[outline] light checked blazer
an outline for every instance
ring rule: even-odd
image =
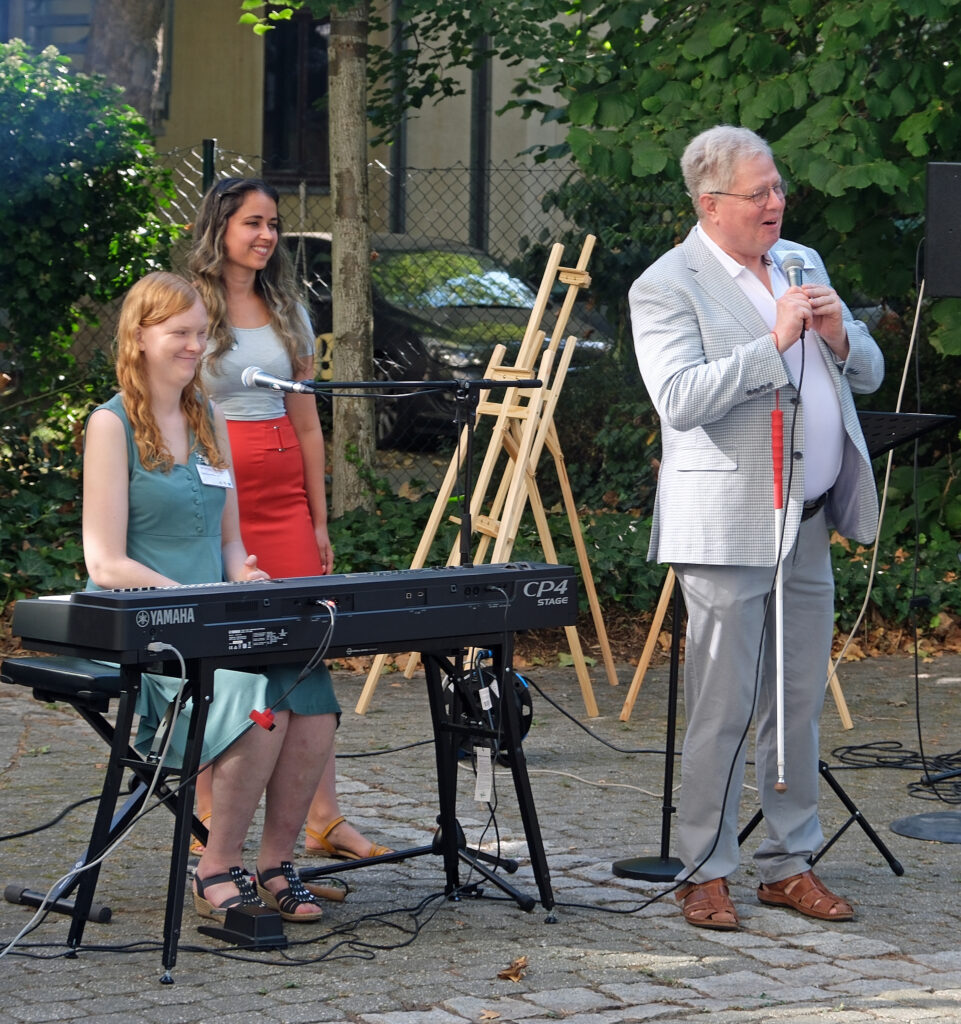
[[[693,229],[684,242],[658,259],[632,285],[629,295],[636,353],[642,377],[661,420],[662,451],[648,557],[659,562],[769,566],[775,562],[771,417],[778,388],[784,417],[784,481],[786,510],[782,553],[787,554],[796,538],[803,504],[804,419],[819,413],[796,403],[797,389],[762,317]],[[841,364],[820,337],[816,342],[836,388],[846,434],[841,471],[826,504],[828,522],[844,536],[865,543],[873,541],[877,527],[878,499],[870,460],[851,394],[875,392],[883,377],[883,355],[866,328],[845,306],[843,311],[850,347],[848,358]],[[782,238],[770,252],[779,266],[787,250],[804,256],[804,283],[831,283],[817,251]],[[792,458],[790,434],[795,408],[797,412]]]

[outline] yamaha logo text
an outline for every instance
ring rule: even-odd
[[[137,625],[142,628],[186,624],[195,622],[193,606],[182,606],[138,611],[136,619]]]
[[[568,592],[569,579],[553,580],[536,580],[525,583],[522,589],[525,597],[533,598],[538,606],[563,605],[567,604],[570,599]]]

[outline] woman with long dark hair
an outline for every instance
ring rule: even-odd
[[[249,549],[257,552],[260,565],[274,578],[321,575],[332,572],[333,558],[327,523],[325,443],[314,396],[245,387],[240,376],[247,366],[257,366],[278,377],[297,380],[314,377],[314,336],[287,250],[282,243],[277,190],[259,179],[229,178],[217,182],[203,198],[194,226],[188,268],[209,312],[208,348],[204,364],[204,383],[226,416],[233,453],[243,538]],[[307,817],[306,850],[351,860],[391,852],[365,838],[339,813],[334,758],[326,768]],[[207,814],[203,790],[198,791],[198,813]]]

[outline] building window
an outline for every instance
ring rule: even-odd
[[[288,185],[305,180],[310,186],[325,187],[329,185],[328,126],[328,63],[329,19],[311,19],[309,12],[298,12],[288,21],[281,21],[265,35],[265,76],[263,152],[265,178],[276,185]]]
[[[74,70],[83,70],[83,58],[90,27],[90,0],[27,0],[24,11],[24,39],[31,47],[39,51],[49,45],[55,46],[60,53],[71,56]]]

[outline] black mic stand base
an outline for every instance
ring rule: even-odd
[[[953,811],[940,811],[923,813],[898,819],[892,822],[889,827],[896,833],[910,838],[947,843],[961,843],[961,812]]]
[[[612,865],[612,872],[614,876],[632,879],[639,879],[664,883],[673,882],[683,870],[684,865],[679,859],[671,857],[655,856],[645,857],[629,858],[617,861]]]

